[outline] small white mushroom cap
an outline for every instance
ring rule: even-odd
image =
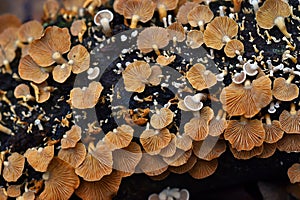
[[[255,76],[258,72],[257,68],[258,69],[259,68],[256,62],[252,64],[248,61],[249,62],[247,62],[243,65],[243,69],[246,74],[250,76]]]
[[[205,96],[204,94],[200,93],[194,95],[193,96],[189,95],[187,95],[184,99],[184,104],[186,107],[187,108],[192,111],[198,111],[203,107],[203,103],[201,101]]]
[[[246,79],[246,73],[243,71],[239,72],[241,73],[237,73],[233,76],[232,80],[235,84],[239,84],[243,83]]]

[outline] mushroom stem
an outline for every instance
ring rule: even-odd
[[[157,45],[152,45],[152,47],[157,55],[158,56],[162,54],[160,52]]]
[[[161,20],[165,17],[167,17],[167,12],[166,7],[162,4],[161,3],[158,7],[159,17],[160,17],[160,21],[163,21]]]
[[[59,52],[54,52],[52,55],[53,60],[57,63],[60,64],[67,63],[67,62],[62,56]]]
[[[220,120],[221,119],[223,114],[223,110],[221,109],[217,111],[219,112],[218,113],[216,117],[216,120]]]
[[[198,21],[198,26],[200,27],[200,31],[204,32],[204,22],[205,21],[202,20]]]
[[[265,115],[266,123],[267,125],[271,125],[272,124],[271,119],[269,114],[267,114]]]
[[[0,132],[4,133],[8,135],[14,135],[14,134],[10,129],[6,127],[1,124],[0,125]]]
[[[290,109],[290,114],[292,115],[296,115],[297,113],[296,109],[296,105],[293,103],[292,102]]]
[[[200,112],[198,111],[192,111],[193,116],[196,118],[200,118]]]
[[[177,37],[174,36],[172,39],[173,43],[173,47],[176,47],[177,43]]]
[[[287,80],[286,79],[286,84],[291,84],[292,81],[295,77],[295,75],[291,74]]]
[[[104,32],[105,36],[109,36],[107,37],[111,36],[111,30],[109,22],[110,21],[106,18],[102,18],[100,21],[101,24],[103,28],[103,34]]]
[[[250,80],[246,80],[244,84],[244,85],[246,88],[251,86],[251,81]]]
[[[291,34],[287,32],[287,31],[284,19],[284,18],[280,16],[278,17],[274,20],[274,22],[276,25],[280,30],[287,38],[291,38]]]
[[[131,21],[130,28],[133,29],[137,27],[137,24],[140,18],[138,15],[133,15]]]
[[[257,0],[249,0],[249,2],[253,7],[255,14],[256,12],[259,8],[259,3],[258,5],[259,1]]]
[[[10,66],[9,62],[6,58],[3,62],[3,63],[5,67],[5,73],[7,73],[12,74],[12,70]]]
[[[268,110],[269,113],[275,113],[276,111],[275,105],[274,102],[271,102],[271,103]]]
[[[224,35],[222,39],[223,43],[227,43],[231,40],[230,37],[229,38],[226,34],[225,37]]]
[[[22,48],[25,46],[20,40],[16,40],[16,42],[15,43],[17,47]]]

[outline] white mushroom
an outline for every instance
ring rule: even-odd
[[[247,62],[243,65],[243,69],[246,74],[250,76],[255,76],[258,72],[258,70],[257,70],[259,67],[255,61],[252,65],[249,60],[248,62]]]
[[[243,71],[239,72],[241,73],[235,73],[232,79],[232,80],[235,84],[239,84],[243,83],[246,79],[246,73]]]
[[[94,18],[94,23],[97,25],[102,27],[103,28],[103,32],[105,35],[106,36],[111,36],[111,30],[110,25],[109,23],[113,20],[114,16],[112,12],[106,9],[104,10],[100,10],[102,11],[97,12]]]

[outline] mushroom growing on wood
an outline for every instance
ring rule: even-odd
[[[286,80],[285,78],[279,77],[274,80],[273,84],[273,88],[272,93],[273,91],[273,96],[277,99],[283,101],[291,101],[299,96],[299,87],[295,84],[290,82],[295,78],[295,75],[290,75],[288,79]]]
[[[24,156],[16,152],[15,152],[8,156],[7,161],[4,161],[3,164],[4,165],[2,175],[5,180],[9,182],[15,182],[21,177],[23,169],[24,169],[25,160]]]
[[[300,134],[300,110],[296,110],[296,105],[292,103],[291,105],[290,112],[286,111],[288,110],[283,110],[279,117],[279,121],[281,125],[282,130],[286,132],[286,133],[295,134]]]
[[[200,27],[200,29],[203,33],[204,29],[204,26],[205,24],[210,22],[213,19],[214,15],[209,6],[205,5],[199,5],[195,7],[189,12],[187,17],[188,19],[189,24],[193,27]]]
[[[50,145],[52,146],[47,146],[43,148],[41,147],[40,146],[37,150],[36,148],[28,149],[27,150],[24,155],[26,157],[27,161],[36,171],[43,172],[47,171],[47,168],[54,156],[54,145]]]
[[[266,123],[263,124],[263,126],[265,130],[266,135],[265,138],[265,142],[268,143],[274,143],[281,139],[283,137],[284,133],[284,131],[282,129],[280,122],[277,120],[271,120],[271,118],[269,114],[266,114],[265,117]]]

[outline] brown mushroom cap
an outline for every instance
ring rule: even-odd
[[[37,20],[33,20],[28,22],[27,22],[21,25],[21,26],[18,31],[18,38],[20,42],[26,43],[30,43],[34,40],[39,39],[42,37],[43,31],[44,29],[40,22],[36,21]]]
[[[87,70],[89,68],[90,64],[90,55],[86,48],[84,46],[80,45],[77,45],[73,47],[72,48],[68,54],[68,60],[69,60],[68,64],[72,66],[72,71],[74,74],[78,74],[83,72]]]
[[[299,89],[297,85],[290,82],[293,80],[294,76],[295,75],[291,75],[287,80],[284,78],[280,77],[275,79],[273,83],[273,88],[272,93],[273,91],[273,96],[277,99],[283,101],[291,101],[299,96]]]
[[[284,1],[278,1],[266,0],[262,6],[260,7],[256,13],[256,20],[258,25],[262,28],[267,29],[271,29],[274,25],[278,25],[277,26],[286,37],[290,38],[292,36],[287,32],[286,27],[284,22],[284,18],[288,17],[291,13],[290,7],[289,4]]]
[[[16,28],[20,27],[22,23],[21,23],[20,19],[16,16],[12,14],[4,14],[0,15],[0,33],[1,33],[6,29],[10,27],[16,27]]]
[[[83,199],[88,200],[108,200],[113,198],[113,197],[117,192],[121,183],[122,178],[118,172],[114,171],[109,175],[104,176],[101,180],[93,182],[87,181],[81,181],[80,185],[78,188],[75,192],[76,195]]]
[[[148,27],[150,28],[146,28],[138,35],[137,42],[138,49],[143,53],[148,53],[152,51],[154,49],[157,55],[160,55],[159,50],[160,49],[166,47],[169,43],[170,37],[169,39],[169,34],[167,30],[167,29],[160,27]]]
[[[159,55],[156,60],[157,63],[162,66],[166,66],[173,62],[176,58],[176,57],[175,55],[169,56],[167,56]]]
[[[175,44],[177,41],[180,42],[184,41],[186,37],[184,28],[181,23],[177,22],[175,22],[173,23],[167,27],[168,33],[169,33],[169,37]]]
[[[134,129],[127,125],[121,125],[112,131],[108,132],[105,136],[104,140],[114,149],[119,149],[127,147],[130,143],[133,137]]]
[[[158,11],[159,11],[160,20],[161,20],[165,17],[167,17],[167,12],[168,10],[172,10],[176,9],[178,2],[178,0],[153,0],[153,2],[154,2],[156,6]]]
[[[244,150],[248,151],[263,144],[265,137],[265,130],[263,129],[263,125],[261,121],[256,119],[252,120],[241,118],[241,120],[240,121],[236,120],[229,120],[227,129],[225,130],[224,134],[224,138],[229,141],[233,148],[237,149],[239,151]]]
[[[7,200],[8,196],[7,197],[7,193],[5,189],[6,188],[0,188],[0,198],[3,200]]]
[[[204,42],[203,39],[203,33],[200,31],[196,30],[192,30],[187,33],[187,38],[186,42],[187,46],[188,46],[193,49],[199,48],[203,43]]]
[[[191,149],[187,151],[184,151],[180,149],[176,149],[176,151],[174,155],[170,157],[163,157],[163,160],[170,166],[175,166],[175,167],[183,165],[186,163],[187,163],[188,160],[192,154],[192,150]]]
[[[10,197],[17,197],[21,195],[21,185],[9,185],[7,188],[7,196]]]
[[[76,108],[81,109],[91,108],[95,106],[97,103],[103,89],[103,87],[100,82],[92,81],[87,88],[83,88],[83,89],[77,87],[72,89],[70,93],[70,97],[71,105]]]
[[[30,89],[28,85],[24,84],[20,84],[15,88],[14,93],[15,98],[22,98],[24,102],[26,102],[30,100],[34,100],[34,98],[30,93]]]
[[[53,145],[51,146],[47,146],[43,148],[41,147],[37,149],[36,148],[28,149],[27,150],[24,155],[26,157],[27,161],[36,171],[43,172],[47,171],[47,168],[54,156],[54,147]]]
[[[155,128],[156,129],[162,129],[169,125],[173,120],[174,114],[169,108],[161,108],[161,109],[156,112],[156,113],[151,116],[150,122],[151,126]]]
[[[43,192],[38,196],[42,200],[64,199],[69,199],[73,193],[76,188],[78,187],[80,182],[78,177],[75,173],[73,168],[67,163],[63,161],[56,157],[51,161],[51,162],[48,167],[47,172],[44,173],[43,176],[45,186]]]
[[[8,73],[12,73],[9,63],[13,61],[16,55],[15,51],[17,47],[15,44],[17,40],[17,31],[18,29],[14,27],[10,27],[6,29],[0,34],[0,49],[1,47],[0,56],[0,66],[4,65],[5,67],[5,72]]]
[[[82,43],[82,38],[85,33],[87,29],[87,27],[84,20],[80,19],[82,20],[74,20],[70,28],[70,31],[73,36],[78,36],[79,42]]]
[[[46,28],[45,32],[42,38],[34,41],[30,44],[29,54],[32,58],[39,66],[46,67],[51,65],[56,62],[60,60],[62,55],[70,50],[71,42],[71,37],[67,28],[60,28],[55,26],[51,26],[51,27]],[[63,63],[58,63],[61,64]]]
[[[168,164],[166,164],[163,160],[161,156],[157,155],[150,155],[146,153],[142,153],[142,158],[137,167],[137,169],[138,169],[145,173],[146,175],[151,176],[156,176],[161,174],[167,170],[168,168]]]
[[[149,176],[149,178],[155,181],[161,181],[165,179],[170,175],[170,171],[168,170],[166,170],[166,171],[159,175],[155,176]]]
[[[9,182],[15,182],[21,177],[23,169],[24,169],[25,160],[24,156],[16,152],[13,152],[7,159],[7,161],[4,161],[3,163],[4,167],[3,170],[2,175],[5,180]]]
[[[176,152],[176,147],[175,142],[176,138],[175,134],[171,134],[171,140],[168,145],[159,152],[159,156],[160,155],[164,157],[169,157],[173,156]]]
[[[205,66],[199,63],[197,63],[190,68],[186,75],[189,82],[195,89],[201,91],[201,90],[209,88],[216,84],[217,82],[216,76],[210,71],[205,68]]]
[[[185,134],[178,134],[180,133],[176,134],[176,138],[175,143],[176,147],[185,151],[187,151],[192,148],[192,141],[193,141],[188,135],[184,133]]]
[[[263,149],[262,153],[256,156],[256,157],[261,158],[268,158],[272,156],[275,152],[277,148],[277,144],[275,143],[269,144],[271,143],[263,143]]]
[[[56,82],[61,83],[63,83],[70,77],[72,69],[72,66],[68,64],[65,63],[61,65],[57,65],[56,68],[55,66],[52,72],[53,78]]]
[[[164,148],[170,143],[171,139],[171,135],[168,129],[166,128],[162,128],[164,129],[158,130],[150,129],[143,131],[141,135],[140,136],[140,141],[142,145],[146,152],[152,154]]]
[[[225,151],[226,149],[226,144],[224,140],[218,140],[218,138],[209,137],[209,138],[203,141],[196,142],[193,142],[193,153],[199,158],[205,160],[210,161],[221,156]]]
[[[192,118],[189,122],[185,124],[184,129],[184,133],[189,136],[194,140],[197,141],[203,140],[208,136],[208,132],[209,126],[208,127],[209,122],[213,117],[214,114],[211,108],[207,106],[203,108],[202,108],[200,112],[200,117],[196,117]]]
[[[49,84],[45,81],[40,84],[35,84],[31,82],[30,85],[33,87],[35,94],[36,101],[39,103],[43,103],[47,101],[50,97],[50,92],[53,91],[53,88],[47,85]]]
[[[290,168],[289,168],[287,173],[291,183],[296,183],[300,182],[300,164],[298,163],[293,164]]]
[[[187,17],[188,19],[189,24],[193,27],[197,27],[199,26],[201,31],[204,31],[204,25],[209,22],[213,19],[214,15],[209,6],[205,5],[199,5],[195,7],[189,12]]]
[[[212,119],[209,123],[209,133],[207,133],[211,136],[220,136],[224,131],[227,127],[226,113],[223,114],[223,110],[219,110],[217,116]]]
[[[300,110],[296,111],[295,105],[293,104],[292,103],[290,112],[286,111],[287,110],[282,111],[282,112],[279,117],[279,121],[281,125],[282,130],[286,132],[287,133],[296,134],[300,134],[300,122],[299,124],[300,118]]]
[[[204,32],[204,42],[206,45],[208,47],[219,50],[232,38],[237,35],[238,31],[238,24],[232,19],[226,16],[222,16],[224,17],[215,17],[207,26]]]
[[[231,147],[231,144],[230,146],[230,150],[235,158],[240,159],[246,160],[261,154],[263,151],[263,145],[262,145],[258,147],[256,147],[248,151],[244,150],[239,151],[234,148]]]
[[[43,5],[43,12],[44,10],[43,14],[44,14],[42,18],[42,19],[46,21],[49,20],[55,20],[57,16],[58,10],[59,12],[60,7],[59,2],[58,4],[57,0],[46,0]]]
[[[202,179],[207,177],[211,175],[216,171],[218,164],[217,158],[211,161],[207,161],[198,159],[198,160],[191,170],[189,170],[189,173],[193,178],[198,179]]]
[[[66,132],[61,140],[61,148],[64,149],[71,148],[75,147],[77,143],[81,138],[81,128],[79,126],[75,125],[73,125],[70,130]]]
[[[199,5],[198,3],[192,2],[187,2],[185,3],[181,6],[180,7],[176,16],[178,22],[182,24],[187,24],[188,22],[188,13],[195,7]]]
[[[264,129],[266,134],[265,137],[265,142],[268,143],[274,143],[281,139],[283,137],[284,131],[282,129],[280,122],[277,120],[275,120],[271,121],[270,116],[271,115],[266,115],[266,123],[263,124]]]
[[[249,80],[245,82],[245,85],[238,85],[233,83],[223,89],[220,95],[220,100],[223,105],[223,109],[228,112],[229,116],[239,116],[243,115],[248,118],[255,116],[261,109],[269,104],[272,100],[271,81],[268,76],[262,76],[252,82],[252,85]]]
[[[84,144],[82,143],[77,143],[75,147],[74,148],[62,149],[58,152],[58,158],[59,158],[64,161],[71,165],[73,168],[77,168],[85,159],[86,155],[86,149]]]
[[[151,67],[151,73],[148,79],[149,83],[154,86],[156,86],[160,84],[161,80],[162,71],[160,67],[161,66],[155,65]]]
[[[194,165],[195,165],[197,161],[197,157],[193,154],[192,154],[186,163],[182,165],[176,167],[172,166],[169,166],[168,170],[174,173],[179,174],[183,174],[187,172],[192,169]]]
[[[236,57],[234,56],[239,55],[243,54],[244,50],[244,46],[242,42],[236,39],[233,39],[226,43],[225,48],[224,46],[224,51],[227,56],[231,58]]]
[[[288,134],[290,135],[286,135],[281,139],[277,142],[277,147],[279,151],[284,151],[288,153],[295,152],[300,152],[300,135],[296,134]]]

